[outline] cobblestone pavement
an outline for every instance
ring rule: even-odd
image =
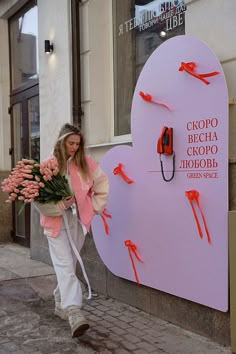
[[[111,354],[125,354],[129,353],[142,354],[152,353],[161,354],[230,354],[231,350],[206,339],[150,315],[137,309],[114,300],[100,295],[87,302],[84,307],[84,313],[90,323],[90,328],[81,338],[71,339],[69,324],[53,315],[54,306],[51,294],[56,282],[55,275],[45,275],[29,278],[14,279],[0,282],[0,354],[51,354],[74,353],[89,354],[96,353]]]

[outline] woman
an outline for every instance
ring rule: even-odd
[[[56,158],[59,165],[60,173],[66,176],[73,193],[72,197],[66,198],[56,204],[52,203],[44,204],[35,203],[41,214],[40,220],[41,224],[44,228],[44,233],[48,239],[50,253],[58,284],[54,291],[55,305],[55,314],[63,319],[68,319],[72,333],[72,337],[76,337],[80,336],[89,328],[89,324],[81,313],[82,301],[82,292],[80,282],[76,275],[77,258],[80,262],[86,279],[86,274],[83,267],[82,261],[78,253],[81,249],[84,243],[85,235],[89,230],[92,218],[95,213],[102,213],[107,201],[108,193],[108,180],[105,174],[93,159],[89,156],[85,155],[84,144],[84,139],[79,129],[74,126],[66,123],[61,129],[56,143],[54,147],[53,154]]]

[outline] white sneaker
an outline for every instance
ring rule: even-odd
[[[71,328],[72,338],[82,336],[89,327],[88,321],[85,318],[81,312],[80,308],[77,306],[69,306],[67,309],[67,311],[69,322]]]
[[[66,309],[64,309],[62,308],[60,303],[56,303],[55,301],[55,307],[54,314],[64,320],[67,320],[68,319],[68,315]]]

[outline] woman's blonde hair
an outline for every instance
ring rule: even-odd
[[[66,152],[66,140],[71,134],[75,134],[79,136],[80,136],[80,142],[79,149],[78,149],[73,157],[73,159],[75,163],[78,167],[83,176],[85,177],[89,176],[89,170],[85,154],[85,143],[83,135],[80,129],[68,123],[64,124],[66,125],[63,125],[59,133],[59,135],[56,143],[54,147],[53,154],[56,158],[58,162],[60,171],[60,173],[65,174],[66,172],[68,155],[67,157]]]

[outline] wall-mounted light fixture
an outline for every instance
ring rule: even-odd
[[[160,38],[165,39],[167,36],[167,32],[165,30],[161,30],[159,34]]]
[[[54,48],[53,49],[53,44],[50,43],[50,40],[46,40],[44,41],[45,47],[45,53],[49,54],[52,53]]]

